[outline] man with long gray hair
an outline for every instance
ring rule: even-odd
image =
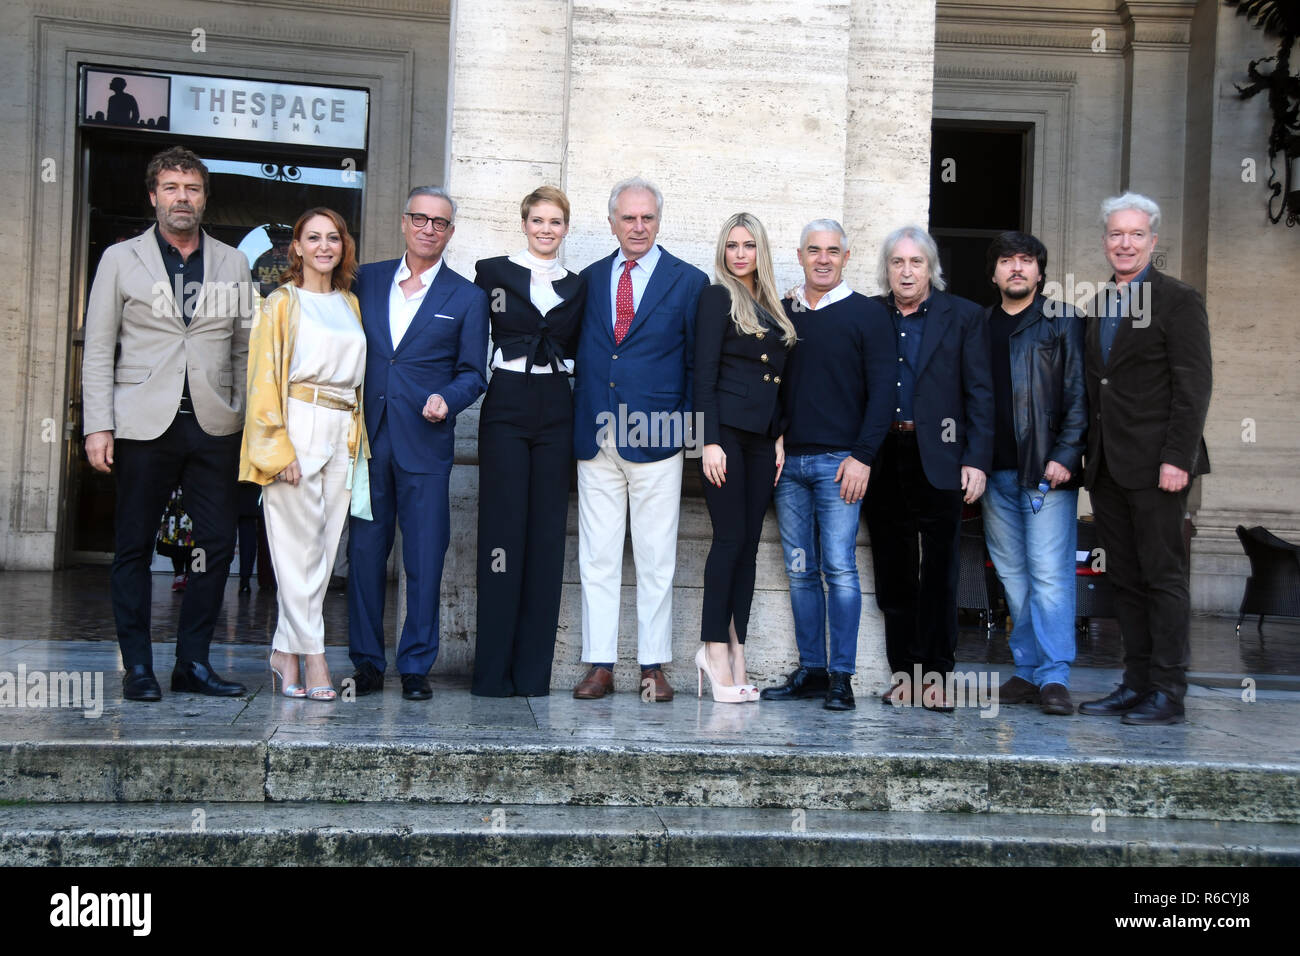
[[[442,255],[455,230],[455,203],[442,187],[426,186],[411,189],[400,226],[406,249],[402,258],[361,266],[355,284],[368,344],[363,401],[370,448],[370,485],[373,520],[353,518],[350,523],[348,597],[350,654],[356,669],[353,679],[356,695],[382,690],[386,658],[383,624],[388,556],[400,524],[406,580],[406,614],[395,655],[405,700],[427,700],[433,695],[426,676],[438,653],[440,584],[450,531],[449,480],[453,461],[455,418],[485,391],[488,335],[487,294],[446,265]]]
[[[956,704],[944,692],[955,661],[960,527],[963,503],[974,503],[982,495],[992,459],[994,405],[987,329],[979,305],[946,292],[936,242],[920,227],[908,226],[892,231],[881,248],[878,282],[889,291],[881,297],[893,322],[896,367],[894,417],[881,448],[864,509],[873,551],[877,603],[885,618],[887,656],[893,676],[884,702],[950,712]]]
[[[1158,271],[1152,263],[1160,217],[1158,204],[1143,195],[1128,193],[1102,202],[1103,249],[1114,273],[1091,309],[1085,339],[1086,382],[1092,419],[1089,433],[1086,478],[1115,600],[1125,654],[1124,681],[1107,697],[1079,705],[1080,714],[1122,717],[1125,724],[1160,725],[1183,722],[1190,626],[1189,563],[1182,530],[1191,478],[1210,471],[1203,433],[1211,393],[1212,373],[1208,320],[1202,298],[1193,288]]]

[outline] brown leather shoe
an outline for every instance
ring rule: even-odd
[[[1056,715],[1074,715],[1075,709],[1067,688],[1063,685],[1058,683],[1048,683],[1042,687],[1039,694],[1042,713]]]
[[[674,696],[674,691],[660,668],[655,668],[650,670],[642,671],[640,677],[639,691],[643,699],[648,699],[646,693],[648,680],[653,683],[653,702],[667,702],[672,700]]]
[[[1040,691],[1036,685],[1018,676],[1013,676],[999,687],[998,696],[999,705],[1008,705],[1028,703],[1039,703]]]
[[[603,667],[592,666],[573,690],[574,699],[600,699],[615,691],[613,672]]]

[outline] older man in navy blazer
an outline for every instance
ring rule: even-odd
[[[455,203],[441,187],[417,187],[410,192],[400,226],[407,248],[403,258],[361,266],[355,284],[368,341],[363,403],[372,456],[369,467],[373,520],[353,519],[350,526],[348,599],[350,654],[357,671],[353,676],[356,695],[382,689],[386,660],[383,630],[387,561],[398,525],[402,530],[408,606],[395,657],[405,699],[424,700],[432,696],[427,676],[438,652],[440,583],[449,536],[449,477],[453,461],[455,417],[484,393],[488,330],[487,296],[443,262],[442,253],[454,233]]]
[[[684,450],[690,435],[693,350],[698,299],[709,283],[705,274],[655,245],[662,211],[662,195],[651,183],[635,177],[618,183],[610,193],[609,220],[620,249],[583,270],[589,291],[577,356],[575,387],[575,453],[578,460],[579,502],[579,565],[583,597],[583,660],[592,665],[573,692],[577,699],[596,699],[612,691],[619,627],[623,545],[629,503],[637,581],[638,645],[642,689],[656,701],[672,700],[673,691],[661,669],[671,658],[671,603]]]
[[[894,323],[897,374],[894,420],[878,454],[863,509],[872,545],[877,603],[885,618],[886,648],[894,686],[885,701],[949,712],[955,704],[944,691],[955,662],[960,525],[963,503],[972,504],[982,495],[992,460],[995,407],[986,323],[979,305],[946,292],[936,243],[922,228],[908,225],[889,234],[882,247],[878,281],[890,291],[881,297]]]

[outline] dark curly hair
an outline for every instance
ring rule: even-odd
[[[1037,291],[1042,291],[1046,282],[1048,254],[1045,245],[1033,235],[1018,231],[1006,231],[995,237],[988,248],[986,259],[987,277],[992,282],[998,259],[1024,254],[1032,255],[1037,260],[1040,274]]]
[[[198,172],[202,178],[205,197],[210,197],[210,188],[209,171],[200,158],[190,150],[180,146],[174,146],[155,155],[148,165],[146,172],[146,189],[151,194],[156,193],[158,176],[162,171],[174,169],[190,172]]]

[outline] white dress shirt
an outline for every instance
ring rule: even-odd
[[[399,284],[412,275],[404,254],[395,273],[390,292],[389,315],[392,347],[396,350],[424,299],[442,264],[442,258],[433,266],[419,275],[421,286],[408,298]]]
[[[804,310],[813,311],[828,307],[846,298],[853,293],[846,280],[842,280],[838,285],[827,292],[819,299],[816,306],[809,305],[806,297],[804,284],[800,284],[795,291],[796,302],[800,304]]]
[[[633,294],[634,312],[639,307],[642,296],[650,280],[653,271],[661,257],[661,249],[654,244],[642,257],[636,260],[636,265],[630,272]],[[610,294],[612,326],[617,324],[617,287],[627,258],[620,249],[615,255],[611,273]]]

